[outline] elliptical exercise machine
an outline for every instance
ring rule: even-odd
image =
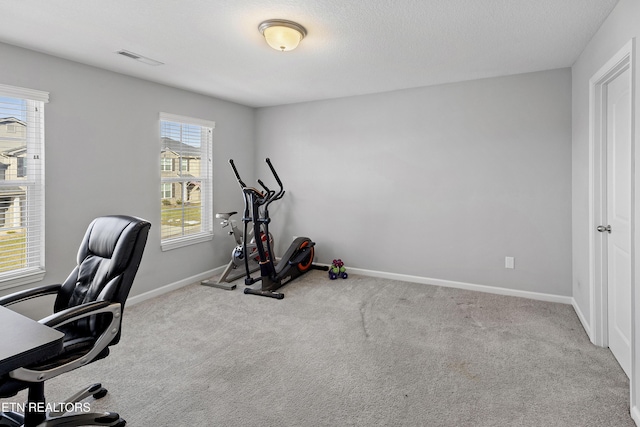
[[[253,279],[248,273],[245,279],[245,285],[249,286],[261,280],[261,289],[245,288],[244,293],[270,297],[278,299],[284,298],[284,294],[275,291],[290,281],[312,269],[328,270],[327,266],[318,266],[313,264],[315,243],[306,237],[297,237],[291,244],[280,260],[275,264],[269,239],[266,240],[266,251],[263,245],[257,245],[261,276]],[[282,198],[285,193],[282,183],[269,158],[266,161],[279,187],[279,190],[270,190],[260,179],[256,180],[265,191],[248,186],[243,182],[232,159],[229,162],[239,184],[242,189],[245,203],[243,220],[246,237],[249,222],[253,222],[253,228],[255,241],[261,241],[260,231],[269,236],[269,226],[270,220],[268,208],[271,203]],[[245,257],[246,270],[249,271],[247,257]]]

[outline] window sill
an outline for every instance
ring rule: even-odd
[[[168,239],[161,242],[161,247],[162,251],[167,251],[191,245],[204,242],[209,241],[213,239],[213,233],[204,233],[200,234],[186,237],[181,237],[172,239]]]
[[[25,285],[41,281],[43,280],[45,275],[46,271],[42,269],[34,269],[29,271],[12,274],[8,274],[5,278],[0,281],[0,291]]]

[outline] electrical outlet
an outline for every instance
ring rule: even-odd
[[[509,256],[505,257],[505,268],[508,269],[514,269],[515,267],[515,258],[513,257],[507,257]]]

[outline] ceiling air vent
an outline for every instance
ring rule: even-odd
[[[149,65],[156,66],[163,65],[164,63],[143,56],[126,50],[118,50],[117,54],[130,58]]]

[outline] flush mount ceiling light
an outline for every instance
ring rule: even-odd
[[[258,28],[265,38],[268,44],[274,49],[282,51],[289,51],[295,49],[301,40],[305,37],[307,33],[304,27],[297,23],[291,21],[278,19],[271,19],[261,23]]]

